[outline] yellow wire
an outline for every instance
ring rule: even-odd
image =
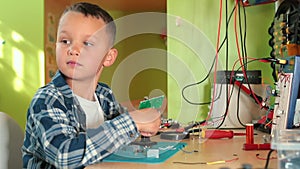
[[[226,163],[226,161],[223,160],[219,161],[207,162],[208,165],[221,164]]]

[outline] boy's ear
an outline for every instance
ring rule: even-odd
[[[111,66],[113,64],[117,57],[118,53],[117,49],[113,48],[111,48],[108,52],[106,56],[104,61],[103,62],[103,66],[106,67]]]

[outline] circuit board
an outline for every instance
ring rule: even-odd
[[[136,145],[132,144],[122,146],[122,147],[118,150],[113,154],[115,155],[128,158],[148,158],[149,156],[149,150],[158,150],[158,156],[161,154],[166,152],[170,150],[174,150],[178,144],[179,143],[169,142],[158,142],[158,143],[149,147],[145,146]],[[148,152],[148,156],[147,154]]]
[[[149,108],[153,108],[157,109],[161,108],[162,105],[164,100],[164,95],[156,97],[155,97],[145,100],[141,101],[139,105],[139,109]]]
[[[136,145],[125,145],[120,148],[115,152],[109,156],[104,159],[103,162],[122,162],[141,163],[156,164],[164,162],[171,157],[184,148],[187,144],[188,143],[180,142],[156,142],[158,143],[152,146],[148,147],[147,147]],[[153,156],[152,152],[157,152],[157,154]]]

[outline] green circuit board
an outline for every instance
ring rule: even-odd
[[[145,100],[141,101],[139,105],[139,109],[149,108],[153,108],[157,109],[161,108],[162,104],[163,104],[164,96],[164,95],[156,97],[155,97]]]

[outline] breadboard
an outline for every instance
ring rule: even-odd
[[[279,91],[279,95],[277,98],[276,96],[274,110],[272,130],[277,129],[286,129],[287,127],[288,118],[289,108],[290,99],[292,82],[291,82],[293,78],[293,73],[287,73],[283,74],[279,74],[279,79],[277,84],[277,88]]]
[[[273,134],[275,128],[276,129],[281,130],[290,129],[294,127],[294,118],[295,114],[296,102],[299,96],[300,78],[300,58],[299,56],[296,56],[292,57],[285,58],[288,62],[287,64],[282,66],[281,70],[278,76],[277,89],[279,92],[279,96],[275,98],[274,112],[273,119],[272,132]]]

